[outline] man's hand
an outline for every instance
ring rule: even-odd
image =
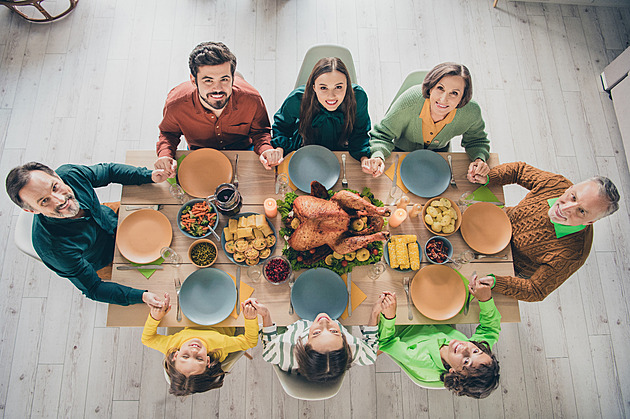
[[[259,157],[260,162],[264,166],[266,170],[271,170],[271,168],[280,164],[284,160],[283,155],[283,150],[284,149],[280,148],[265,150]]]
[[[371,158],[363,157],[361,160],[361,168],[364,173],[370,174],[374,177],[378,177],[384,173],[385,166],[384,161],[380,158]]]
[[[487,180],[487,176],[490,170],[490,169],[486,162],[478,158],[473,162],[469,166],[468,170],[467,175],[469,182],[474,183],[478,183],[485,184]]]
[[[177,161],[170,157],[165,156],[158,158],[154,164],[155,169],[159,169],[164,170],[167,176],[171,178],[175,177],[176,173],[177,165]]]
[[[156,183],[160,183],[164,181],[169,177],[164,170],[160,169],[156,169],[152,171],[151,177],[153,182]]]
[[[153,293],[147,291],[143,293],[143,301],[149,306],[150,310],[150,314],[153,319],[160,321],[164,316],[171,308],[170,301],[170,297],[168,293],[164,293],[164,301],[162,301]]]
[[[492,298],[492,286],[495,280],[490,276],[486,276],[480,279],[475,274],[469,282],[469,290],[473,296],[477,298],[481,302],[487,301]]]
[[[245,302],[241,303],[241,310],[245,319],[256,319],[258,314],[256,308],[250,303],[252,302]]]

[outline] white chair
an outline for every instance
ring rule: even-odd
[[[31,257],[37,260],[41,261],[33,246],[32,239],[32,226],[34,214],[26,211],[20,211],[16,225],[14,239],[14,241],[19,250]]]
[[[401,94],[408,89],[413,86],[422,84],[428,72],[427,70],[419,70],[411,72],[407,75],[401,86],[396,94],[393,99],[388,109],[391,108],[392,105]]]
[[[306,52],[296,81],[295,88],[305,85],[315,65],[321,58],[330,57],[336,57],[342,60],[348,70],[350,76],[351,82],[356,84],[357,80],[355,67],[351,52],[348,48],[342,46],[330,44],[314,45]]]
[[[413,382],[418,386],[427,389],[435,389],[433,390],[445,389],[443,382],[439,381],[426,381],[418,379],[409,374],[405,369],[402,364],[400,364],[397,360],[390,356],[390,359],[392,359],[410,379]]]
[[[302,376],[297,374],[292,374],[282,370],[274,363],[273,368],[285,392],[290,396],[297,399],[311,401],[325,400],[334,397],[339,391],[342,385],[345,373],[335,381],[324,383],[311,382]]]

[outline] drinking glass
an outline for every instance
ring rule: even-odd
[[[164,260],[167,263],[171,263],[174,267],[178,267],[181,265],[182,261],[182,257],[171,248],[169,247],[165,247],[161,249],[161,256]]]
[[[464,212],[467,207],[472,204],[473,199],[474,201],[474,196],[472,191],[467,191],[469,192],[464,192],[461,196],[458,201],[458,205],[460,208],[461,212]]]
[[[258,282],[262,273],[262,271],[260,265],[252,265],[254,266],[250,266],[247,270],[247,274],[248,276],[252,281],[253,282]]]
[[[169,190],[170,194],[181,204],[183,204],[186,200],[186,195],[185,191],[181,188],[181,186],[175,183],[170,185]]]
[[[277,177],[276,181],[278,188],[278,193],[282,195],[284,198],[285,194],[289,191],[289,179],[287,174],[283,173],[279,173]]]
[[[369,266],[368,277],[374,280],[375,280],[384,272],[385,268],[384,262],[380,261],[376,263]]]
[[[461,253],[456,256],[457,257],[452,258],[452,262],[455,268],[455,269],[459,269],[464,265],[471,262],[474,258],[475,257],[474,253],[470,250],[466,250]]]

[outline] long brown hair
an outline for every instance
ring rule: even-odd
[[[352,132],[356,114],[356,101],[349,73],[345,65],[342,60],[336,57],[327,57],[319,60],[315,65],[310,75],[306,84],[304,94],[301,102],[300,113],[299,133],[303,139],[303,145],[312,144],[314,131],[312,124],[314,117],[321,111],[317,97],[314,90],[315,81],[322,74],[338,71],[345,75],[347,87],[345,96],[338,109],[343,113],[344,119],[344,125],[338,143],[341,147]]]
[[[222,369],[219,360],[219,354],[216,352],[207,353],[211,360],[210,365],[200,374],[192,374],[187,377],[176,369],[173,357],[174,352],[179,348],[171,348],[166,355],[164,363],[164,367],[171,381],[169,392],[176,396],[186,396],[191,394],[205,392],[214,389],[222,387],[226,373]]]

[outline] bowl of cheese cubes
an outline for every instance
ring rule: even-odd
[[[231,261],[242,266],[249,266],[256,265],[268,258],[275,250],[277,238],[273,224],[269,223],[265,215],[254,213],[241,213],[236,216],[229,219],[227,227],[224,228],[221,238],[221,244],[226,254]]]
[[[462,220],[462,215],[458,206],[451,200],[445,197],[436,197],[427,201],[422,210],[422,218],[427,229],[433,234],[441,236],[447,236],[454,233],[460,228]]]
[[[419,270],[422,257],[420,247],[416,235],[392,235],[384,247],[384,252],[383,252],[386,263],[392,268],[401,271]]]

